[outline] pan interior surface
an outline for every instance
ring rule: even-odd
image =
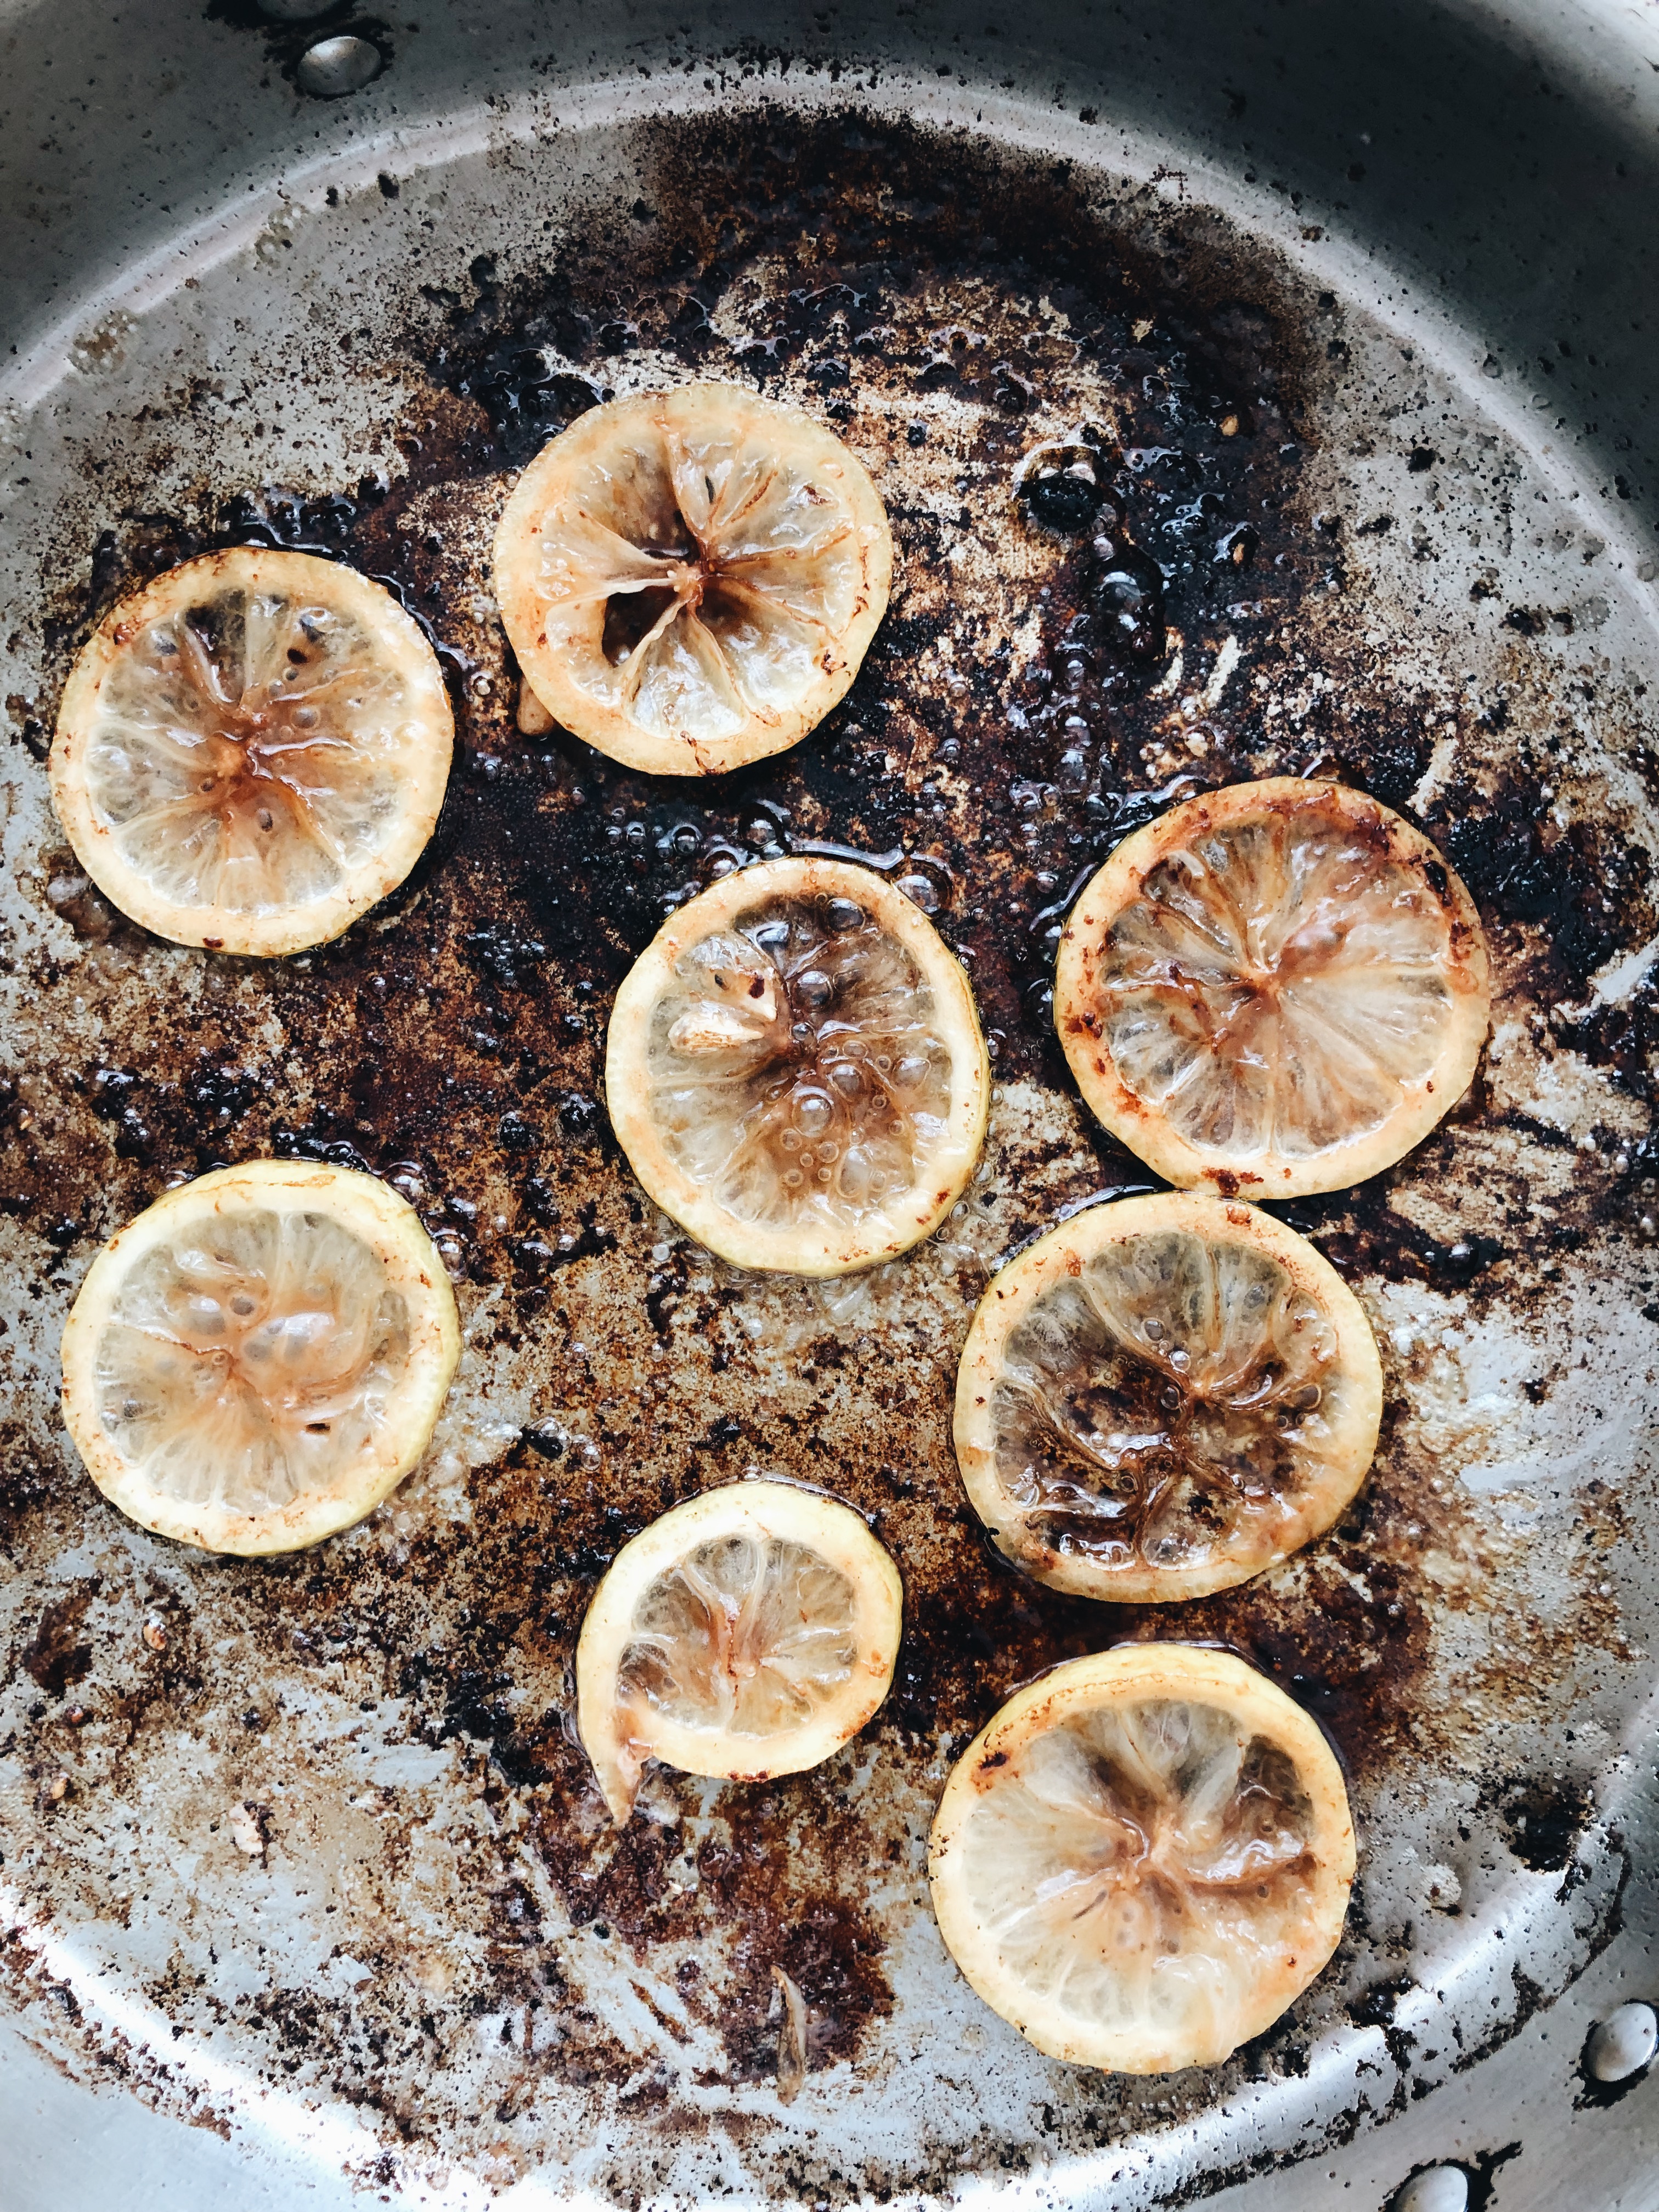
[[[589,2190],[602,2200],[938,2201],[969,2172],[1031,2176],[1147,2207],[1346,2140],[1503,2047],[1607,1951],[1643,1880],[1637,1790],[1655,1618],[1655,1396],[1654,635],[1634,561],[1593,487],[1517,437],[1461,358],[1432,356],[1328,241],[1258,227],[1224,191],[1014,101],[922,128],[902,82],[580,114],[555,131],[508,112],[324,164],[139,307],[100,309],[4,421],[4,671],[15,744],[8,799],[0,1255],[16,1292],[0,1356],[10,1412],[0,1486],[3,1965],[16,2014],[66,2069],[210,2126],[285,2128],[322,2169],[391,2187]],[[1388,1401],[1371,1480],[1333,1533],[1255,1583],[1170,1611],[1091,1606],[1022,1582],[981,1545],[951,1456],[950,1397],[967,1322],[995,1266],[1065,1211],[1152,1187],[1080,1103],[1053,1036],[1048,982],[1069,897],[1131,827],[1210,785],[1278,774],[1343,776],[1421,824],[1480,903],[1494,957],[1494,1032],[1473,1091],[1424,1146],[1365,1187],[1282,1206],[1359,1292],[1383,1350]],[[1316,1716],[1344,1759],[1361,1840],[1356,1900],[1337,1959],[1273,2029],[1218,2069],[1139,2081],[1051,2063],[974,1998],[945,1957],[926,1901],[925,1837],[949,1761],[1019,1682],[1064,1658],[1161,1632],[1237,1649]],[[386,580],[434,635],[457,708],[457,765],[434,842],[403,888],[337,943],[278,963],[167,946],[124,922],[79,873],[48,809],[44,757],[68,664],[115,598],[176,560],[236,541],[301,545]],[[981,1170],[942,1230],[902,1262],[828,1285],[745,1276],[709,1258],[648,1206],[611,1144],[599,1091],[610,1000],[668,912],[757,858],[834,849],[888,872],[964,959],[994,1054],[997,1089]],[[418,1206],[456,1282],[467,1343],[452,1406],[422,1467],[362,1528],[285,1560],[216,1561],[144,1535],[100,1500],[59,1432],[53,1389],[61,1320],[98,1244],[172,1181],[271,1152],[368,1168]],[[487,557],[510,483],[545,439],[607,395],[726,377],[823,414],[875,476],[898,549],[890,612],[845,702],[797,752],[706,782],[640,778],[560,736],[523,738]],[[822,1482],[866,1513],[905,1576],[906,1632],[891,1698],[866,1731],[819,1771],[757,1788],[656,1773],[625,1830],[611,1826],[574,1734],[571,1655],[586,1601],[622,1543],[678,1498],[755,1474]],[[1018,463],[1045,439],[1093,453],[1125,513],[1109,558],[1066,505],[1014,497]],[[805,2080],[780,2098],[793,1988],[805,2008]]]

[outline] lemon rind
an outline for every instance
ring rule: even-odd
[[[1257,1208],[1201,1192],[1166,1192],[1131,1198],[1087,1209],[1036,1239],[993,1277],[974,1315],[958,1366],[951,1425],[958,1468],[970,1502],[1004,1555],[1048,1586],[1077,1595],[1111,1601],[1163,1604],[1208,1595],[1267,1572],[1331,1527],[1363,1486],[1374,1459],[1382,1411],[1382,1370],[1376,1338],[1363,1305],[1322,1254],[1298,1233]],[[990,1405],[1007,1336],[1041,1292],[1114,1243],[1176,1228],[1213,1241],[1248,1243],[1272,1257],[1325,1312],[1337,1337],[1338,1356],[1350,1389],[1352,1449],[1328,1480],[1309,1494],[1296,1536],[1261,1556],[1213,1560],[1194,1569],[1146,1565],[1109,1570],[1076,1554],[1048,1552],[1041,1561],[1005,1538],[1020,1518],[998,1478]]]
[[[52,799],[71,848],[98,889],[129,919],[172,943],[250,957],[276,957],[331,941],[405,880],[435,830],[447,783],[453,749],[453,716],[437,659],[419,625],[384,587],[340,563],[283,549],[232,547],[181,563],[124,599],[105,617],[76,659],[63,695],[48,769]],[[167,899],[122,855],[88,787],[81,763],[98,725],[102,688],[123,649],[122,632],[161,619],[217,589],[246,584],[341,607],[368,629],[409,688],[409,720],[428,725],[429,740],[399,765],[403,803],[395,835],[372,858],[352,869],[344,888],[260,915]]]
[[[1341,1768],[1317,1723],[1273,1684],[1231,1652],[1178,1644],[1138,1643],[1063,1663],[1015,1692],[974,1739],[948,1776],[929,1836],[928,1871],[933,1908],[942,1937],[965,1979],[987,2004],[1045,2055],[1065,2063],[1123,2073],[1150,2074],[1218,2063],[1279,2017],[1324,1969],[1340,1940],[1357,1863],[1354,1827]],[[1262,1980],[1253,2003],[1242,2006],[1229,2021],[1226,2045],[1108,2030],[1054,2010],[1040,2017],[1030,1989],[1005,1967],[968,1903],[957,1865],[972,1809],[1021,1747],[1067,1712],[1104,1702],[1166,1698],[1214,1704],[1289,1752],[1313,1809],[1316,1866],[1309,1887],[1306,1939],[1279,1975]]]
[[[303,1549],[361,1521],[398,1486],[425,1452],[459,1360],[460,1331],[453,1291],[419,1218],[404,1199],[373,1176],[323,1163],[259,1160],[212,1171],[165,1194],[109,1240],[91,1264],[65,1325],[62,1346],[64,1418],[71,1439],[99,1491],[131,1519],[154,1534],[214,1553],[249,1558]],[[305,1491],[276,1512],[249,1516],[222,1507],[173,1504],[122,1456],[104,1429],[97,1410],[95,1370],[99,1339],[132,1267],[210,1204],[331,1213],[369,1244],[386,1267],[388,1284],[405,1295],[410,1316],[410,1348],[397,1432],[370,1456],[361,1474],[343,1488]]]
[[[902,1630],[902,1587],[896,1565],[863,1518],[847,1504],[799,1485],[747,1480],[706,1492],[671,1509],[627,1543],[609,1566],[583,1621],[576,1651],[577,1729],[610,1810],[620,1826],[629,1816],[636,1788],[625,1773],[614,1688],[640,1597],[653,1582],[708,1538],[732,1532],[801,1544],[843,1573],[856,1595],[854,1634],[862,1659],[859,1679],[810,1723],[770,1736],[765,1760],[713,1758],[719,1735],[653,1715],[649,1744],[636,1739],[637,1765],[648,1757],[679,1771],[738,1781],[757,1782],[816,1767],[860,1732],[878,1710],[890,1686]]]
[[[1279,777],[1229,786],[1187,800],[1126,837],[1086,885],[1066,922],[1056,961],[1054,1012],[1060,1042],[1088,1106],[1105,1127],[1164,1179],[1181,1188],[1207,1187],[1248,1200],[1271,1200],[1347,1188],[1396,1163],[1427,1136],[1466,1093],[1475,1075],[1491,1020],[1490,963],[1479,913],[1466,887],[1431,839],[1370,796],[1334,782]],[[1405,1090],[1401,1104],[1376,1129],[1307,1160],[1289,1159],[1276,1152],[1224,1158],[1180,1136],[1162,1114],[1127,1086],[1085,1019],[1095,1003],[1094,973],[1099,946],[1110,921],[1139,895],[1146,876],[1173,847],[1212,830],[1276,807],[1334,808],[1388,842],[1396,860],[1417,872],[1449,919],[1448,975],[1455,1015],[1440,1054],[1427,1078]]]
[[[639,958],[617,992],[607,1038],[605,1094],[614,1132],[638,1180],[655,1203],[709,1250],[737,1267],[823,1279],[896,1258],[936,1229],[968,1185],[982,1149],[990,1103],[990,1063],[970,985],[962,967],[919,907],[876,872],[854,864],[816,857],[793,856],[757,863],[722,879],[672,915]],[[946,1135],[927,1156],[928,1171],[902,1200],[871,1212],[861,1231],[755,1227],[738,1220],[671,1160],[651,1114],[646,1048],[652,1010],[681,955],[740,912],[767,899],[838,895],[857,902],[909,952],[934,994],[936,1018],[951,1052],[951,1095]]]

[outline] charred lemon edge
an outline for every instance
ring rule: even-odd
[[[722,1741],[720,1735],[653,1716],[652,1741],[641,1754],[682,1771],[756,1783],[817,1766],[862,1729],[885,1700],[894,1672],[902,1625],[902,1588],[897,1567],[861,1515],[842,1501],[803,1486],[772,1480],[748,1480],[709,1490],[671,1509],[625,1544],[605,1574],[582,1624],[576,1650],[577,1728],[608,1808],[620,1826],[630,1815],[635,1793],[622,1773],[616,1694],[617,1675],[641,1597],[652,1584],[702,1543],[731,1534],[800,1544],[843,1575],[855,1594],[853,1630],[860,1668],[843,1693],[811,1722],[766,1739],[769,1753],[758,1765],[752,1758],[756,1739],[744,1739],[744,1758],[709,1763],[710,1747]]]
[[[1466,886],[1431,840],[1370,796],[1335,782],[1277,777],[1227,786],[1184,801],[1125,838],[1085,888],[1066,921],[1056,961],[1053,1014],[1061,1047],[1088,1106],[1104,1127],[1158,1174],[1179,1188],[1208,1187],[1230,1198],[1270,1200],[1348,1188],[1393,1164],[1426,1137],[1466,1093],[1477,1069],[1491,1019],[1490,963],[1479,913]],[[1123,1084],[1108,1052],[1091,1030],[1098,949],[1113,921],[1141,895],[1146,877],[1172,850],[1206,834],[1272,811],[1324,813],[1334,811],[1384,839],[1395,860],[1418,875],[1449,922],[1446,974],[1454,1004],[1449,1031],[1430,1076],[1412,1088],[1379,1127],[1305,1161],[1291,1161],[1271,1151],[1248,1159],[1226,1160],[1178,1135],[1163,1114]]]
[[[1362,1487],[1374,1460],[1382,1409],[1382,1370],[1374,1333],[1363,1306],[1328,1261],[1306,1238],[1257,1208],[1203,1193],[1171,1191],[1091,1206],[1043,1235],[993,1276],[975,1312],[958,1366],[951,1431],[959,1471],[970,1502],[1000,1552],[1046,1585],[1079,1596],[1130,1603],[1171,1603],[1212,1594],[1263,1574],[1328,1529]],[[1216,1559],[1194,1571],[1153,1566],[1107,1571],[1072,1553],[1048,1552],[1041,1565],[1004,1540],[1014,1515],[998,1475],[991,1404],[1008,1336],[1043,1291],[1110,1246],[1165,1230],[1184,1230],[1210,1242],[1249,1245],[1273,1258],[1327,1316],[1337,1337],[1338,1356],[1352,1394],[1352,1449],[1309,1498],[1297,1537],[1256,1559]]]
[[[393,1491],[422,1457],[441,1412],[461,1352],[459,1322],[453,1289],[419,1217],[403,1198],[372,1176],[325,1163],[264,1159],[214,1170],[167,1193],[111,1237],[94,1260],[72,1306],[62,1337],[62,1403],[65,1427],[95,1486],[129,1518],[155,1534],[213,1553],[255,1558],[302,1549],[358,1522]],[[134,1265],[210,1209],[328,1213],[373,1249],[386,1266],[388,1285],[404,1294],[410,1310],[411,1348],[395,1428],[344,1488],[302,1492],[283,1507],[262,1514],[240,1514],[223,1506],[175,1504],[149,1484],[115,1447],[98,1413],[96,1366],[99,1340]]]
[[[493,582],[504,629],[532,694],[556,724],[624,766],[651,775],[718,775],[789,749],[811,732],[839,703],[855,678],[887,609],[895,552],[884,505],[866,467],[825,422],[804,409],[764,398],[742,384],[706,380],[619,397],[589,410],[543,447],[517,479],[497,526],[492,553]],[[860,556],[862,598],[847,627],[833,641],[836,665],[811,686],[804,703],[770,720],[757,711],[744,732],[719,743],[653,736],[623,711],[595,700],[570,676],[561,653],[546,643],[544,603],[537,587],[543,524],[569,469],[601,454],[632,416],[663,419],[665,410],[678,402],[704,403],[713,399],[736,403],[754,417],[775,422],[781,438],[811,436],[817,460],[834,465],[844,479]]]
[[[1135,2075],[1218,2063],[1279,2017],[1324,1968],[1340,1942],[1357,1863],[1354,1826],[1341,1767],[1318,1725],[1282,1691],[1241,1658],[1223,1650],[1176,1643],[1142,1642],[1064,1662],[1015,1692],[968,1746],[946,1779],[929,1836],[928,1869],[933,1905],[943,1940],[965,1979],[988,2006],[1047,2056],[1066,2063]],[[967,1899],[958,1863],[972,1811],[1026,1744],[1076,1712],[1101,1705],[1163,1698],[1206,1705],[1231,1713],[1250,1735],[1266,1737],[1289,1753],[1313,1813],[1310,1848],[1316,1864],[1308,1884],[1307,1936],[1279,1976],[1262,1981],[1256,2004],[1242,2007],[1231,2023],[1225,2047],[1091,2027],[1050,2008],[1044,2018],[1040,1995],[1006,1969]]]
[[[969,1183],[982,1150],[990,1104],[990,1062],[970,985],[960,963],[921,910],[884,876],[859,864],[812,856],[789,856],[757,863],[722,878],[672,916],[635,963],[618,991],[609,1026],[605,1077],[606,1103],[617,1139],[647,1196],[707,1249],[737,1267],[821,1279],[848,1273],[896,1256],[926,1237],[945,1218]],[[652,1012],[683,954],[742,912],[767,900],[843,896],[859,904],[911,955],[933,992],[940,1034],[951,1052],[951,1105],[945,1139],[929,1158],[930,1173],[903,1199],[869,1215],[869,1231],[859,1235],[761,1227],[742,1223],[674,1164],[659,1135],[651,1109],[647,1050]]]
[[[172,943],[240,955],[271,957],[301,951],[335,939],[404,880],[432,837],[445,795],[453,750],[453,715],[435,654],[417,623],[383,586],[342,563],[288,550],[233,547],[183,562],[124,599],[104,617],[80,651],[63,693],[48,767],[49,788],[59,822],[80,862],[99,890],[129,919]],[[259,916],[167,898],[123,856],[88,787],[84,758],[100,721],[103,687],[135,629],[169,617],[218,591],[271,589],[291,599],[337,607],[357,621],[409,687],[408,720],[428,723],[430,744],[398,769],[402,802],[397,834],[370,859],[349,871],[343,889]]]

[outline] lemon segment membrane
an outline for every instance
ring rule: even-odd
[[[839,1502],[791,1485],[754,1480],[719,1489],[674,1508],[625,1546],[604,1578],[584,1623],[577,1650],[578,1728],[613,1818],[627,1820],[647,1760],[698,1774],[755,1782],[815,1766],[863,1728],[887,1692],[896,1654],[902,1613],[902,1587],[890,1559],[858,1515]]]
[[[1085,890],[1066,926],[1056,968],[1055,1018],[1061,1042],[1087,1103],[1107,1127],[1167,1181],[1256,1199],[1343,1188],[1391,1164],[1428,1133],[1468,1088],[1486,1032],[1490,1009],[1488,961],[1478,915],[1467,890],[1428,839],[1368,796],[1336,784],[1281,777],[1229,787],[1188,800],[1125,840]]]
[[[64,1417],[72,1438],[100,1489],[143,1528],[213,1551],[255,1554],[295,1549],[359,1521],[397,1485],[425,1449],[454,1372],[460,1340],[453,1292],[418,1218],[400,1197],[372,1177],[315,1163],[261,1161],[216,1171],[168,1194],[112,1239],[95,1260],[66,1325],[63,1347]]]
[[[1358,1491],[1375,1454],[1382,1410],[1381,1362],[1364,1309],[1309,1242],[1255,1207],[1199,1194],[1165,1193],[1089,1209],[1036,1242],[993,1279],[975,1313],[958,1370],[953,1435],[965,1488],[1002,1552],[1039,1579],[1071,1593],[1121,1601],[1164,1602],[1205,1595],[1262,1572],[1331,1525]]]
[[[1340,1768],[1315,1723],[1276,1687],[1234,1656],[1181,1644],[1130,1644],[1059,1667],[1014,1696],[968,1748],[947,1781],[930,1838],[930,1882],[946,1947],[978,1995],[1041,2050],[1060,2061],[1139,2074],[1217,2063],[1269,2025],[1317,1975],[1339,1942],[1355,1869],[1354,1834]]]
[[[988,1106],[990,1065],[963,970],[918,908],[880,876],[848,863],[792,859],[761,864],[724,880],[676,914],[636,964],[618,994],[607,1047],[606,1096],[618,1139],[650,1196],[705,1244],[735,1264],[823,1277],[893,1256],[927,1234],[959,1196],[979,1156]]]
[[[433,833],[446,787],[453,746],[453,718],[435,656],[418,626],[383,588],[337,563],[300,553],[235,547],[182,564],[118,605],[84,647],[64,690],[49,769],[54,805],[76,853],[99,888],[130,918],[176,942],[257,956],[289,952],[333,938],[404,878]]]

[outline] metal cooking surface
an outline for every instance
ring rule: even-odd
[[[1113,175],[905,124],[902,87],[840,112],[792,108],[409,141],[380,175],[316,173],[245,247],[202,259],[145,313],[88,324],[50,392],[5,429],[6,989],[0,1249],[20,1294],[0,1353],[11,1409],[0,1470],[3,1945],[13,1999],[71,2068],[219,2127],[262,2099],[365,2181],[439,2187],[452,2167],[499,2187],[538,2169],[619,2202],[730,2187],[781,2201],[939,2193],[968,2168],[1018,2175],[1077,2157],[1121,2205],[1203,2192],[1402,2108],[1512,2036],[1612,1939],[1632,1866],[1624,1824],[1655,1613],[1652,1054],[1653,649],[1616,540],[1587,495],[1548,477],[1422,353],[1163,177]],[[1130,825],[1204,785],[1279,772],[1340,774],[1419,821],[1449,851],[1484,911],[1496,963],[1495,1036],[1474,1094],[1414,1156],[1364,1189],[1274,1209],[1316,1239],[1368,1304],[1389,1374],[1383,1445],[1363,1497],[1329,1538],[1247,1588],[1171,1611],[1067,1602],[994,1559],[958,1487],[947,1425],[957,1351],[990,1269],[1064,1209],[1151,1185],[1081,1109],[1049,1030],[1046,975],[1069,892]],[[1322,1720],[1349,1768],[1363,1853],[1347,1937],[1328,1971],[1271,2033],[1214,2071],[1136,2081],[1050,2064],[964,1990],[925,1901],[924,1837],[948,1759],[1020,1680],[1067,1656],[1156,1633],[1222,1639],[1255,1659]],[[131,581],[209,545],[255,538],[331,552],[390,582],[441,641],[459,713],[458,766],[437,837],[405,889],[337,945],[270,964],[161,947],[114,915],[80,878],[48,811],[43,763],[63,675],[92,621]],[[991,1142],[972,1190],[939,1237],[901,1263],[827,1287],[747,1278],[708,1259],[646,1203],[610,1139],[598,1079],[610,996],[666,911],[750,858],[826,846],[867,856],[922,902],[968,965],[998,1060]],[[170,1182],[269,1151],[368,1166],[415,1198],[457,1277],[469,1343],[451,1410],[422,1469],[359,1531],[285,1561],[209,1560],[142,1534],[101,1503],[62,1438],[52,1395],[61,1318],[96,1245]],[[709,786],[632,777],[571,742],[523,739],[488,581],[489,538],[515,469],[595,397],[693,374],[738,377],[823,410],[873,471],[900,554],[891,611],[848,700],[797,752]],[[586,1599],[622,1541],[676,1499],[755,1472],[823,1482],[866,1512],[904,1571],[908,1627],[891,1700],[865,1735],[821,1771],[760,1790],[658,1773],[618,1836],[573,1737],[571,1653]],[[1114,643],[1080,540],[1036,528],[1009,495],[1020,454],[1087,419],[1115,433],[1131,532],[1168,574],[1166,650]],[[776,1964],[806,1995],[811,2073],[793,2106],[776,2098]],[[230,1814],[246,1802],[270,1840],[260,1857],[237,1848]]]

